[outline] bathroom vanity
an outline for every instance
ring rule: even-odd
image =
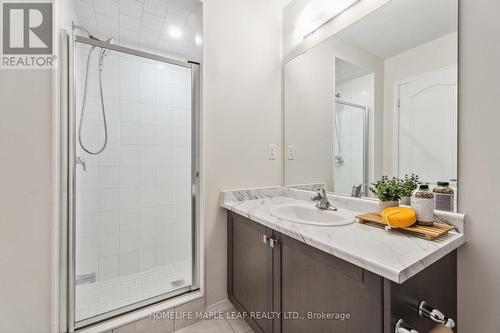
[[[283,187],[223,192],[222,206],[228,210],[228,297],[239,309],[250,316],[246,319],[256,332],[275,333],[353,333],[428,332],[436,323],[418,315],[422,300],[429,306],[422,311],[439,309],[445,318],[457,319],[456,249],[465,242],[463,214],[435,211],[437,219],[454,226],[455,230],[432,241],[355,222],[355,215],[380,211],[378,201],[367,196],[375,194],[383,201],[397,201],[412,194],[414,184],[407,185],[404,179],[414,178],[431,189],[438,183],[445,182],[450,184],[449,209],[457,212],[458,92],[458,2],[454,0],[393,0],[368,8],[370,2],[359,1],[347,10],[351,14],[332,19],[310,34],[299,35],[293,42],[284,34],[282,143]],[[297,27],[310,15],[309,1],[293,0],[283,14],[284,27]],[[334,215],[315,209],[311,198],[318,187],[329,193],[328,198],[338,210]],[[383,194],[368,190],[382,176],[393,177],[397,186]],[[329,208],[322,191],[317,197],[321,208]],[[407,327],[397,329],[402,320]]]
[[[228,296],[232,303],[247,316],[246,320],[255,332],[281,332],[285,333],[304,332],[378,332],[394,332],[394,326],[399,319],[420,332],[426,332],[436,324],[418,315],[419,302],[424,301],[437,308],[448,317],[457,319],[456,281],[456,248],[466,242],[463,233],[459,231],[451,233],[435,241],[428,241],[394,231],[388,231],[354,222],[356,212],[376,209],[376,202],[360,199],[329,195],[330,199],[343,215],[351,215],[354,223],[336,226],[319,226],[287,221],[273,216],[268,212],[275,206],[285,204],[314,205],[309,199],[312,192],[285,188],[272,188],[256,190],[223,192],[223,205],[228,211],[227,219],[228,235]],[[463,215],[445,213],[440,218],[455,224],[458,230],[463,230]]]

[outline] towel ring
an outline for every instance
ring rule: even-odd
[[[399,319],[396,324],[394,332],[397,333],[419,333],[418,331],[414,329],[410,326],[404,323],[403,319]]]
[[[429,319],[435,322],[443,325],[449,328],[454,328],[455,326],[455,321],[451,318],[447,318],[439,309],[429,306],[425,301],[421,301],[419,307],[418,312],[421,317]]]

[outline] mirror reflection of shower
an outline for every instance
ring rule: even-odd
[[[367,195],[367,184],[369,184],[369,160],[368,156],[369,144],[369,113],[374,107],[374,73],[350,62],[336,57],[335,62],[335,78],[334,103],[335,107],[334,130],[333,187],[335,192],[347,195]]]
[[[98,71],[99,93],[102,117],[104,132],[104,141],[100,148],[93,151],[90,148],[86,147],[82,139],[82,132],[84,121],[84,115],[86,110],[87,104],[88,79],[89,77],[90,61],[96,46],[92,46],[89,50],[87,58],[84,83],[83,98],[78,131],[78,141],[81,148],[90,155],[97,155],[103,152],[107,145],[108,137],[108,132],[104,99],[102,80],[102,73],[104,69],[104,59],[110,50],[101,47],[100,49],[98,67]],[[104,41],[101,40],[92,35],[87,29],[82,26],[77,25],[73,25],[73,30],[82,30],[87,34],[89,38],[110,44],[114,42],[114,38],[111,37]],[[81,164],[85,167],[85,163],[83,160]]]
[[[335,100],[335,128],[337,145],[334,157],[335,175],[335,186],[336,192],[347,194],[352,193],[356,187],[357,196],[361,195],[361,188],[368,183],[368,114],[369,109],[368,106],[354,103],[337,98]],[[345,156],[341,154],[344,147]]]
[[[335,113],[335,130],[337,141],[337,148],[336,153],[334,156],[334,161],[335,167],[342,167],[344,164],[344,159],[342,155],[341,135],[340,132],[339,113],[342,109],[343,108],[339,108]],[[341,98],[341,94],[336,92],[335,96],[336,100]]]

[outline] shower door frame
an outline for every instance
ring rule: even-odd
[[[363,105],[349,102],[342,100],[338,98],[335,98],[335,104],[339,104],[352,107],[354,108],[361,109],[363,113],[363,187],[362,192],[366,198],[368,195],[368,188],[369,168],[368,164],[369,158],[369,150],[368,152],[369,144],[369,112],[368,114],[369,109],[368,106]]]
[[[68,112],[64,117],[63,127],[66,138],[63,139],[62,164],[63,174],[62,197],[61,204],[63,217],[61,227],[61,251],[67,253],[61,253],[61,267],[60,271],[61,279],[61,321],[69,332],[88,327],[120,315],[171,299],[178,296],[197,291],[202,287],[200,263],[202,259],[201,245],[200,202],[200,172],[201,90],[201,67],[199,63],[191,61],[181,61],[134,49],[112,44],[81,36],[72,33],[68,37],[68,76]],[[76,227],[76,110],[76,84],[77,80],[76,55],[76,48],[78,43],[93,46],[173,65],[182,66],[191,70],[191,161],[192,226],[191,230],[192,252],[192,280],[191,285],[166,293],[78,321],[75,320],[75,299]]]

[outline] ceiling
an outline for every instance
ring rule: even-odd
[[[357,66],[340,58],[335,58],[335,79],[337,84],[343,82],[351,80],[355,78],[361,77],[370,73],[370,71]]]
[[[337,34],[336,37],[381,58],[386,59],[422,44],[456,31],[458,24],[458,0],[398,0],[391,1],[379,9],[356,22]]]
[[[171,57],[191,60],[201,62],[202,50],[202,3],[197,0],[73,0],[77,23],[83,26],[100,39],[106,39],[113,36],[117,44],[140,49],[147,51],[155,51]]]

